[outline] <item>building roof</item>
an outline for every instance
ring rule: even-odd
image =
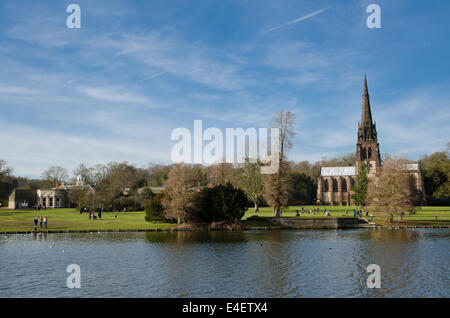
[[[11,193],[10,198],[16,201],[21,201],[36,202],[37,200],[37,195],[36,190],[28,189],[16,189]]]
[[[418,163],[414,163],[412,164],[406,164],[406,169],[409,170],[419,170],[419,165]]]
[[[352,166],[350,167],[321,167],[320,176],[355,176],[356,174],[356,167]]]

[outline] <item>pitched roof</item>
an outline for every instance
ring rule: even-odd
[[[355,176],[356,174],[356,167],[352,166],[350,167],[321,167],[320,176],[325,176],[323,177],[330,176]]]

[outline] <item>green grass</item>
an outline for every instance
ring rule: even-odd
[[[395,224],[414,225],[450,225],[450,207],[434,207],[427,206],[416,208],[416,214],[412,215],[413,214],[406,213],[403,221],[400,220],[400,217],[395,216],[394,220]],[[320,213],[314,215],[305,213],[302,216],[301,211],[302,206],[290,206],[282,213],[282,217],[296,217],[296,210],[298,209],[300,214],[300,218],[320,218],[327,217],[323,212],[325,207],[330,213],[332,217],[353,217],[353,209],[359,210],[357,207],[333,206],[319,206]],[[255,215],[263,217],[272,217],[272,208],[268,207],[262,207],[259,212],[255,212],[251,209],[247,210],[243,218],[244,221],[249,217]],[[386,214],[379,212],[369,210],[369,217],[366,218],[370,221],[370,214],[373,213],[374,217],[373,223],[374,222],[381,225],[386,225]],[[317,206],[303,206],[305,211],[309,209],[317,208]],[[348,208],[348,215],[344,212]],[[439,216],[437,220],[435,220],[435,215]],[[363,217],[365,217],[363,212]]]
[[[76,209],[47,209],[46,211],[42,210],[40,212],[32,210],[0,210],[0,232],[23,231],[32,231],[34,225],[33,221],[35,216],[37,217],[47,215],[48,219],[47,231],[68,230],[108,230],[158,229],[172,228],[174,224],[165,223],[147,222],[144,220],[145,212],[106,212],[102,214],[102,220],[89,220],[87,213],[80,214]]]
[[[51,231],[72,230],[124,230],[150,229],[167,229],[175,226],[175,224],[166,223],[148,222],[144,220],[145,212],[107,212],[103,213],[102,220],[89,220],[86,213],[81,214],[74,209],[50,209],[38,212],[33,210],[8,210],[0,209],[0,232],[28,231],[32,231],[34,226],[33,222],[35,215],[36,217],[47,215],[48,219],[48,226],[47,230]],[[443,225],[447,226],[450,225],[450,207],[423,207],[416,209],[416,213],[414,216],[407,213],[403,222],[397,217],[395,219],[396,224],[403,225],[431,225],[435,226]],[[313,215],[305,213],[301,215],[301,206],[292,206],[282,213],[282,217],[294,217],[298,208],[300,213],[300,218],[308,218],[312,217],[319,218],[328,217],[323,214],[323,209],[326,208],[331,213],[331,217],[352,217],[353,206],[348,208],[349,212],[347,216],[345,213],[346,207],[336,206],[323,206],[319,207],[321,213]],[[249,227],[261,227],[274,226],[263,221],[257,220],[247,220],[248,217],[255,215],[266,217],[272,216],[272,209],[269,207],[262,207],[259,212],[254,212],[252,208],[247,211],[242,219],[244,224]],[[373,212],[374,216],[374,222],[384,225],[386,216],[378,212]],[[317,206],[304,206],[305,210],[313,208]],[[439,217],[435,221],[435,215]]]

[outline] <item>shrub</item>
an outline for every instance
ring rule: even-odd
[[[216,222],[221,221],[236,222],[240,220],[243,216],[248,207],[248,200],[245,194],[242,190],[235,188],[229,183],[225,185],[218,185],[214,187],[203,189],[195,198],[195,207],[193,213],[197,221],[202,222]]]
[[[165,221],[166,219],[164,215],[164,208],[162,202],[162,195],[158,194],[151,199],[146,202],[145,205],[145,220],[149,222],[156,221]]]

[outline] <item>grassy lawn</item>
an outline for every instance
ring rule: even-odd
[[[173,227],[175,224],[146,222],[144,219],[145,212],[106,212],[102,214],[102,220],[89,220],[87,213],[80,214],[76,209],[47,209],[46,211],[42,210],[39,212],[32,210],[0,210],[0,232],[19,231],[32,231],[34,225],[33,221],[35,216],[37,217],[47,215],[48,219],[48,226],[47,230],[98,230],[153,229],[157,228],[160,229]]]
[[[450,225],[450,207],[434,207],[426,206],[422,207],[416,208],[416,214],[412,215],[406,212],[403,222],[401,221],[399,217],[395,216],[394,221],[397,224],[412,225]],[[296,217],[296,211],[298,208],[301,217],[305,218],[318,217],[326,217],[323,212],[325,207],[330,213],[332,217],[354,217],[352,212],[354,208],[358,211],[358,207],[332,206],[319,206],[320,213],[315,215],[306,213],[306,210],[316,208],[317,210],[317,206],[303,206],[305,213],[301,215],[301,210],[302,206],[290,206],[286,211],[282,213],[283,217]],[[259,212],[255,212],[251,209],[247,210],[242,220],[245,220],[253,215],[264,217],[268,217],[272,216],[272,208],[268,207],[262,207]],[[386,225],[386,216],[382,213],[369,210],[369,215],[368,219],[370,220],[370,214],[373,213],[374,217],[374,222],[381,225]],[[439,216],[437,220],[435,220],[435,215]],[[345,213],[346,209],[348,209],[348,215]]]
[[[48,231],[64,230],[114,230],[153,229],[165,229],[175,226],[175,224],[146,222],[144,219],[145,212],[105,212],[102,216],[102,220],[89,220],[87,213],[80,214],[76,209],[47,209],[49,210],[39,212],[32,210],[0,210],[0,232],[25,231],[32,231],[34,217],[47,215],[48,219]],[[412,215],[406,214],[404,221],[400,223],[400,219],[396,216],[395,223],[401,225],[450,225],[450,207],[424,207],[416,209],[416,214]],[[328,217],[323,214],[323,209],[326,208],[331,213],[331,217],[352,217],[353,206],[348,208],[349,212],[347,216],[345,212],[346,207],[336,206],[320,206],[320,214],[301,214],[301,206],[291,206],[281,215],[284,217],[295,217],[297,208],[300,213],[300,218],[315,217],[319,218]],[[263,207],[256,213],[250,208],[245,214],[243,218],[243,223],[250,227],[264,227],[272,225],[256,220],[247,220],[248,217],[255,215],[266,217],[272,216],[272,209],[269,207]],[[374,222],[384,225],[386,217],[382,214],[378,212],[373,212],[374,216]],[[305,210],[314,208],[316,206],[304,206]],[[435,215],[439,217],[435,221]]]

